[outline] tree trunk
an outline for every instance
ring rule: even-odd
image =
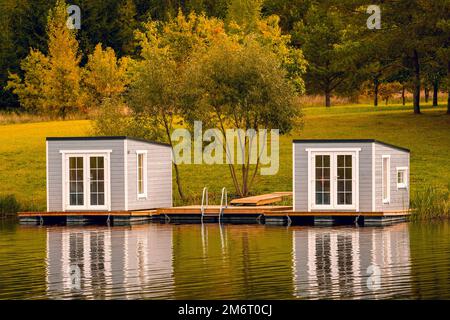
[[[173,163],[175,171],[175,175],[176,179],[177,187],[178,192],[181,199],[181,200],[185,201],[185,197],[183,192],[182,189],[181,180],[178,165],[175,163]]]
[[[182,188],[180,175],[178,165],[173,160],[173,164],[175,171],[176,181],[177,185],[177,189],[181,200],[185,202],[185,197]],[[164,126],[166,133],[172,152],[173,152],[173,145],[171,137],[170,130],[166,116],[163,112],[162,114]],[[175,159],[174,156],[173,159]]]
[[[437,107],[438,105],[438,97],[439,85],[438,80],[435,80],[433,83],[433,106]]]
[[[425,103],[428,103],[429,97],[429,88],[427,87],[425,87],[424,90]]]
[[[420,76],[420,71],[419,56],[417,50],[413,50],[413,58],[414,76],[414,80],[413,78],[414,84],[413,100],[414,112],[415,114],[419,114],[421,113],[420,108],[420,89],[421,85]]]
[[[402,88],[402,105],[405,106],[406,99],[405,98],[405,85],[403,85]]]
[[[325,92],[325,105],[326,107],[330,107],[331,105],[331,93],[329,89],[326,89]]]
[[[379,82],[378,77],[375,77],[374,80],[374,106],[377,107],[378,105],[378,98]]]

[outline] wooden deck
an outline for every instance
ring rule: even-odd
[[[278,216],[301,217],[327,217],[331,216],[342,217],[356,217],[360,216],[375,217],[385,217],[404,216],[408,216],[411,214],[411,210],[388,211],[378,212],[366,212],[344,211],[317,211],[303,212],[288,210],[274,210],[265,212],[265,216],[280,217]]]
[[[265,214],[266,212],[277,211],[285,211],[292,210],[292,207],[288,206],[229,206],[223,209],[223,215],[252,215]],[[167,215],[201,215],[201,206],[195,205],[191,206],[185,206],[166,208],[157,209],[158,214]],[[204,211],[205,215],[218,215],[220,212],[220,205],[208,205]]]
[[[54,212],[19,212],[18,215],[19,218],[32,217],[61,217],[74,216],[99,217],[103,216],[105,217],[109,216],[126,217],[149,217],[153,216],[158,215],[157,210],[144,210],[140,211],[68,211],[62,212],[64,211]]]
[[[292,192],[275,192],[273,193],[260,195],[235,199],[230,202],[231,205],[252,206],[261,206],[271,204],[282,201],[285,197],[292,197]]]
[[[412,212],[409,210],[374,212],[334,211],[317,211],[305,212],[293,211],[291,206],[259,205],[250,206],[244,205],[222,208],[218,205],[210,205],[204,208],[204,215],[200,205],[192,205],[149,210],[129,211],[87,211],[45,212],[22,212],[17,215],[22,223],[41,224],[64,223],[70,224],[97,223],[112,223],[116,225],[135,223],[144,223],[150,221],[170,221],[217,222],[221,220],[227,222],[235,222],[277,224],[329,224],[351,224],[357,223],[361,225],[381,225],[405,221]]]

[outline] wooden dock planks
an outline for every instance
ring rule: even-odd
[[[292,197],[292,192],[275,192],[273,193],[260,195],[235,199],[230,202],[231,205],[252,206],[261,206],[270,204],[282,201],[284,197]]]

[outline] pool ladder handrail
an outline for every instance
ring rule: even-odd
[[[201,211],[201,220],[203,223],[203,218],[205,214],[205,210],[208,206],[208,188],[205,186],[203,189],[202,196]],[[206,202],[206,207],[205,204],[205,200]]]
[[[219,218],[219,223],[221,222],[221,218],[223,214],[224,210],[224,209],[228,207],[227,195],[227,191],[226,187],[224,187],[222,188],[221,201],[219,215],[218,220]],[[225,199],[225,206],[223,205],[224,201]]]

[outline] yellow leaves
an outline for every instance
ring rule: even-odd
[[[113,49],[108,47],[104,51],[101,44],[97,44],[93,53],[89,55],[87,64],[86,64],[83,76],[83,82],[86,86],[89,96],[90,94],[89,101],[99,104],[103,98],[110,98],[123,92],[128,84],[127,69],[129,62],[129,58],[116,59],[117,58]]]

